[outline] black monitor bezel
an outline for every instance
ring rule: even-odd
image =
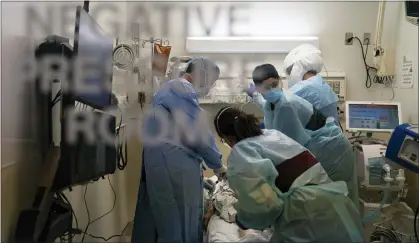
[[[405,5],[406,15],[408,17],[419,18],[419,12],[412,12],[408,10],[411,8],[411,5],[410,5],[412,1],[405,1]]]
[[[82,6],[77,6],[76,14],[75,29],[73,48],[74,57],[77,59],[79,44],[80,19],[81,15],[81,11],[83,11],[90,17],[92,22],[98,27],[101,28],[97,23]],[[81,97],[80,97],[73,93],[74,97],[74,100],[80,102],[89,106],[95,109],[101,110],[105,110],[107,108],[111,105],[112,92],[110,89],[108,100],[108,104],[104,106],[96,104],[95,103]],[[111,88],[112,86],[113,76],[111,72],[109,76],[109,82]],[[73,68],[75,67],[73,64]]]

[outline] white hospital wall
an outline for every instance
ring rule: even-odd
[[[371,33],[374,39],[376,18],[378,7],[378,2],[249,2],[247,3],[239,3],[248,5],[248,10],[242,10],[238,15],[249,18],[248,24],[239,22],[237,31],[255,36],[316,36],[320,38],[320,46],[324,57],[324,61],[328,71],[344,71],[347,75],[347,94],[350,99],[357,100],[371,99],[376,100],[387,99],[388,94],[384,92],[377,92],[376,88],[365,89],[365,70],[361,56],[361,50],[359,44],[354,41],[354,45],[344,46],[344,40],[345,32],[352,32],[362,39],[364,32]],[[223,36],[228,35],[228,9],[224,7],[216,21],[212,19],[216,6],[223,4],[228,7],[228,3],[177,3],[173,5],[173,9],[169,16],[171,20],[169,26],[171,31],[167,37],[174,47],[171,55],[181,55],[186,54],[184,48],[185,44],[183,19],[184,13],[181,7],[188,4],[190,8],[194,6],[201,6],[205,10],[204,19],[207,26],[215,21],[213,35]],[[265,62],[271,62],[276,65],[278,69],[282,69],[282,61],[285,55],[254,55],[255,63],[248,68],[252,69],[255,65]],[[204,34],[195,9],[189,9],[190,19],[190,36],[200,36]],[[160,29],[161,11],[155,10],[154,18],[152,18],[152,26],[157,29],[157,37]],[[233,75],[238,73],[237,61],[229,71]],[[132,9],[138,3],[128,2],[128,9]],[[369,63],[371,63],[371,50],[368,56]],[[230,55],[230,58],[237,59],[237,55]]]
[[[28,90],[25,85],[14,81],[16,73],[7,72],[3,69],[14,65],[6,65],[6,62],[18,62],[22,60],[16,60],[20,46],[16,45],[10,50],[2,50],[2,57],[2,101],[2,167],[1,214],[2,212],[1,242],[11,241],[15,228],[20,210],[30,207],[36,187],[41,175],[40,167],[42,163],[36,144],[31,143],[28,139],[36,128],[32,126],[34,116],[30,116],[30,103],[23,98],[29,94],[33,94],[32,90]],[[139,180],[139,173],[140,149],[138,141],[130,141],[129,145],[130,149],[129,154],[130,160],[128,165],[124,171],[117,170],[111,179],[117,195],[116,206],[112,213],[89,227],[89,233],[99,236],[106,237],[120,233],[127,223],[133,219]],[[25,8],[30,4],[26,2],[2,2],[2,48],[14,46],[9,42],[21,37],[30,38],[26,32],[26,15]],[[31,5],[35,8],[42,18],[48,17],[46,10],[47,6],[53,6],[53,33],[48,34],[62,34],[72,39],[74,30],[75,6],[84,2],[43,2],[33,1]],[[90,215],[92,220],[105,213],[111,209],[113,204],[113,193],[107,180],[100,180],[88,186],[87,199]],[[74,187],[72,192],[66,192],[73,206],[80,226],[83,230],[87,222],[87,218],[83,195],[85,186]],[[63,34],[60,28],[61,15],[60,10],[63,6],[70,6],[69,19],[68,34]],[[106,12],[97,20],[100,25],[112,18],[123,18],[126,7],[124,2],[111,2],[119,8],[120,16],[106,16]],[[93,2],[90,7],[93,11],[100,3]],[[99,241],[86,236],[85,242],[92,242]],[[39,33],[37,37],[44,38],[46,33]],[[119,237],[110,241],[122,241]],[[74,241],[80,241],[79,236]],[[130,234],[130,228],[126,231]],[[136,150],[134,146],[138,146]]]
[[[386,46],[394,47],[396,51],[395,68],[396,66],[396,87],[394,89],[395,96],[394,101],[402,102],[403,122],[418,123],[418,112],[419,108],[418,93],[419,88],[418,85],[418,35],[419,37],[418,27],[406,21],[405,14],[405,9],[404,2],[387,2],[384,21],[383,38],[383,45],[386,49]],[[401,78],[401,69],[404,57],[413,63],[414,83],[412,88],[408,89],[401,89],[397,86]],[[407,201],[413,208],[419,203],[419,177],[417,174],[407,173],[407,182],[410,186]]]
[[[378,100],[386,99],[387,92],[378,92],[374,84],[372,89],[365,88],[365,81],[366,75],[361,53],[361,48],[358,43],[354,41],[353,45],[345,46],[344,41],[345,32],[352,32],[361,39],[364,33],[371,33],[374,39],[376,19],[378,8],[378,2],[256,2],[232,3],[231,4],[243,4],[248,7],[237,13],[238,17],[247,17],[248,23],[238,23],[236,31],[242,33],[254,36],[317,36],[320,40],[320,48],[323,53],[324,61],[328,72],[343,71],[347,76],[347,98],[354,100],[363,100],[367,99]],[[181,3],[171,4],[173,10],[166,15],[169,19],[169,32],[164,39],[168,39],[173,47],[171,56],[187,55],[185,48],[185,27],[183,23],[185,14],[182,6],[189,5],[189,36],[204,36],[202,24],[199,20],[195,7],[200,7],[204,14],[204,22],[208,27],[214,22],[212,36],[228,36],[228,9],[229,3],[211,2]],[[243,58],[251,58],[255,62],[247,66],[248,77],[256,65],[266,62],[274,64],[281,71],[284,55],[228,55],[227,58],[233,59],[231,68],[220,64],[221,71],[223,76],[236,76],[240,71],[238,59]],[[160,38],[162,21],[161,13],[154,3],[148,3],[149,11],[153,13],[150,21],[155,32],[154,37]],[[213,116],[224,105],[201,105]],[[263,116],[260,110],[252,105],[245,105],[244,110],[255,114],[259,117]],[[139,2],[127,2],[129,11],[135,9]],[[221,146],[224,163],[230,150]],[[223,6],[218,18],[214,19],[214,14],[217,6]],[[217,58],[221,55],[208,54],[207,56]],[[371,64],[371,50],[367,58]],[[207,171],[204,175],[212,175],[211,171]],[[142,33],[148,38],[147,33]]]
[[[400,101],[405,109],[403,109],[403,120],[406,122],[418,123],[418,76],[418,36],[419,36],[418,27],[408,22],[405,18],[405,8],[403,2],[393,2],[389,7],[389,9],[395,9],[398,18],[397,25],[394,30],[394,35],[397,39],[396,44],[396,59],[395,63],[396,67],[396,81],[399,82],[401,78],[401,70],[404,56],[408,60],[413,62],[414,82],[413,87],[409,89],[405,89],[395,88],[395,100]]]

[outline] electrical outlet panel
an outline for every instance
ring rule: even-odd
[[[353,33],[352,32],[348,32],[346,33],[345,34],[345,45],[351,45],[353,44],[353,40],[354,39],[348,40],[353,37]]]
[[[363,44],[364,45],[368,45],[372,43],[371,37],[371,33],[364,33]]]

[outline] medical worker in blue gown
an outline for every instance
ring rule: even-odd
[[[362,225],[359,211],[350,199],[346,196],[348,192],[346,184],[341,181],[333,182],[316,158],[304,147],[277,130],[263,130],[259,128],[257,118],[232,107],[225,107],[220,110],[214,120],[214,125],[218,134],[232,149],[228,159],[227,177],[231,188],[235,191],[238,199],[236,221],[237,225],[243,229],[250,229],[263,230],[273,226],[274,232],[270,242],[363,242],[362,233]]]
[[[218,66],[208,58],[199,57],[192,60],[188,63],[185,74],[180,78],[168,81],[153,96],[152,106],[153,110],[145,119],[143,133],[143,165],[132,238],[132,243],[151,243],[155,242],[189,243],[202,242],[203,192],[202,161],[219,176],[225,174],[226,170],[221,161],[221,154],[216,145],[214,137],[207,126],[201,127],[197,124],[201,110],[198,101],[198,97],[206,95],[219,77],[220,71]],[[173,119],[180,111],[187,118],[186,123],[188,129],[181,133],[176,127]],[[171,121],[167,131],[161,136],[156,135],[162,131],[164,124],[161,120],[161,117]],[[197,131],[201,131],[209,140],[191,138]],[[158,142],[154,141],[159,136]],[[146,133],[148,139],[144,138]]]
[[[355,164],[355,157],[350,143],[341,130],[335,123],[333,117],[327,118],[317,109],[312,104],[296,95],[282,89],[278,72],[272,64],[265,64],[257,66],[253,72],[254,89],[247,90],[247,93],[253,98],[254,102],[262,108],[264,112],[264,126],[268,129],[276,129],[310,150],[320,162],[330,177],[334,181],[346,181],[349,192],[349,196],[357,206],[359,201],[357,180]]]
[[[327,117],[334,117],[336,125],[340,126],[340,125],[337,107],[338,103],[338,97],[331,87],[327,84],[319,73],[320,73],[323,67],[323,62],[321,52],[320,50],[313,46],[308,44],[304,44],[293,49],[286,57],[284,61],[284,67],[285,71],[288,76],[288,87],[291,92],[308,101],[323,114]]]

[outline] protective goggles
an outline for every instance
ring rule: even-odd
[[[259,84],[255,85],[255,87],[256,91],[260,93],[264,93],[272,89],[273,88],[278,86],[280,81],[278,80],[277,80],[273,82],[268,84]]]

